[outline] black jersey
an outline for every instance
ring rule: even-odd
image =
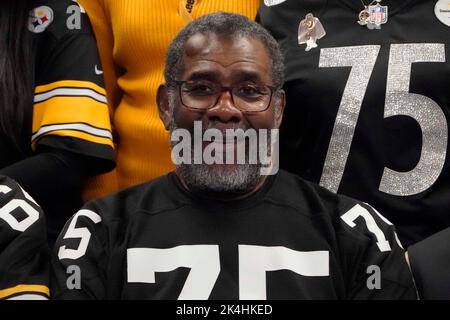
[[[382,0],[379,5],[389,7],[378,16],[381,23],[387,13],[387,22],[378,29],[360,25],[358,15],[364,8],[360,0],[288,0],[284,1],[265,1],[259,12],[259,20],[280,43],[285,56],[287,104],[280,133],[281,167],[332,190],[370,203],[397,226],[400,238],[406,246],[450,225],[450,198],[448,194],[450,187],[450,162],[448,154],[448,124],[450,113],[450,26],[441,22],[434,13],[437,0]],[[300,41],[299,24],[309,12],[318,18],[326,34],[316,41],[317,47],[306,50],[307,44]],[[447,2],[440,1],[439,14],[449,9]]]
[[[0,299],[47,299],[49,295],[49,249],[47,245],[45,220],[41,209],[29,195],[14,181],[4,176],[0,176]]]
[[[420,242],[413,245],[408,248],[409,259],[419,295],[421,299],[441,299],[450,300],[450,239],[450,228],[448,228]]]
[[[33,103],[25,112],[25,129],[29,153],[41,146],[47,146],[64,150],[91,157],[102,167],[101,172],[111,169],[114,164],[114,155],[110,121],[101,68],[96,43],[90,23],[86,13],[74,0],[36,0],[31,2],[33,9],[29,12],[28,27],[29,36],[35,56],[29,59],[34,62],[35,70]],[[7,137],[0,135],[0,144],[2,151],[0,158],[0,169],[23,159],[24,155],[14,148]]]
[[[403,251],[396,238],[393,226],[369,206],[331,192],[286,172],[270,177],[259,191],[244,199],[233,201],[211,200],[185,191],[173,173],[148,183],[90,202],[67,223],[55,246],[52,261],[52,296],[57,299],[255,299],[396,299],[416,298],[415,291]]]

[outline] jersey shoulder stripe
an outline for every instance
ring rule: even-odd
[[[48,287],[43,285],[33,285],[21,284],[14,287],[0,290],[0,299],[29,300],[48,299],[50,296],[50,291]]]

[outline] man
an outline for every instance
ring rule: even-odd
[[[49,298],[49,291],[48,278],[49,272],[49,249],[47,243],[45,220],[41,209],[31,197],[14,181],[4,176],[0,176],[0,299],[23,300],[44,300]]]
[[[252,19],[255,17],[261,0],[163,0],[78,0],[89,16],[96,36],[105,79],[105,84],[114,136],[115,148],[117,155],[117,168],[112,172],[91,179],[84,189],[84,200],[89,200],[162,176],[173,170],[174,166],[170,159],[170,146],[166,131],[159,119],[156,98],[157,87],[163,80],[164,56],[171,41],[187,23],[205,14],[220,11],[242,14]]]
[[[240,15],[217,13],[202,17],[186,26],[173,41],[168,51],[165,72],[166,84],[158,90],[158,100],[161,119],[175,141],[188,132],[195,136],[200,123],[204,139],[200,145],[200,156],[219,156],[232,151],[231,163],[199,161],[196,147],[171,156],[177,161],[193,155],[194,161],[177,162],[176,170],[168,175],[147,183],[89,203],[67,224],[56,244],[52,265],[53,271],[52,296],[57,299],[316,299],[416,298],[415,291],[403,251],[396,240],[393,226],[367,205],[332,193],[285,172],[269,176],[260,175],[266,163],[263,157],[255,163],[250,163],[252,152],[246,151],[243,163],[236,163],[241,145],[251,146],[252,140],[229,139],[229,131],[235,129],[262,132],[280,127],[284,104],[282,55],[276,42],[262,27]],[[219,136],[225,132],[226,140],[208,140],[207,135]],[[67,273],[67,269],[75,266],[80,270]],[[275,153],[272,142],[268,153]],[[264,139],[259,134],[258,145]],[[213,144],[215,152],[208,153]]]

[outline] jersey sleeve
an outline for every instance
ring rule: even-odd
[[[0,299],[24,299],[33,300],[49,298],[49,249],[47,244],[45,220],[42,210],[28,194],[13,180],[0,175]]]
[[[52,21],[43,32],[36,37],[36,48],[37,56],[35,76],[35,86],[32,125],[32,136],[31,140],[33,149],[37,149],[40,145],[44,145],[60,148],[106,161],[105,169],[100,171],[108,171],[113,167],[114,161],[113,143],[110,118],[103,81],[103,73],[99,58],[95,39],[86,13],[75,1],[47,1],[45,6],[39,7],[33,11],[36,19],[39,14]]]
[[[102,62],[104,74],[105,88],[107,93],[111,116],[113,115],[121,100],[123,95],[122,91],[118,84],[117,75],[121,73],[121,68],[116,65],[113,57],[114,49],[114,38],[112,24],[110,23],[111,19],[108,8],[104,0],[77,0],[83,7],[88,15],[97,40],[97,44],[101,62]]]
[[[63,300],[94,299],[107,299],[107,272],[106,267],[108,263],[108,240],[106,227],[101,217],[99,208],[89,203],[80,210],[67,222],[60,235],[55,245],[52,255],[51,287],[53,299]]]
[[[374,209],[365,203],[358,203],[341,212],[339,219],[338,236],[344,271],[347,276],[347,298],[360,300],[373,299],[417,299],[417,293],[413,281],[412,275],[407,263],[404,250],[395,232],[395,228],[390,222]]]

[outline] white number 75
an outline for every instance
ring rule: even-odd
[[[379,186],[379,190],[386,193],[399,196],[406,196],[416,194],[426,190],[435,182],[440,175],[445,162],[448,136],[448,127],[444,112],[436,102],[426,96],[409,92],[412,64],[422,62],[445,62],[445,49],[444,44],[417,43],[419,44],[391,44],[390,51],[384,113],[385,118],[402,115],[411,117],[418,123],[422,132],[422,148],[419,160],[414,169],[407,172],[399,172],[385,167]],[[374,45],[362,46],[327,48],[321,50],[319,67],[351,67],[350,75],[346,84],[336,118],[323,169],[320,184],[333,192],[337,192],[343,175],[364,96],[381,47]],[[373,128],[364,128],[369,131]]]
[[[127,250],[127,264],[128,282],[147,283],[156,283],[155,272],[169,272],[181,267],[191,268],[190,272],[179,296],[178,300],[208,299],[211,293],[220,272],[219,245],[188,245],[165,249],[141,248],[132,248]],[[329,275],[329,251],[310,251],[306,252],[296,251],[283,247],[269,247],[246,245],[239,245],[239,299],[266,299],[266,272],[281,270],[290,270],[300,275],[312,277]]]

